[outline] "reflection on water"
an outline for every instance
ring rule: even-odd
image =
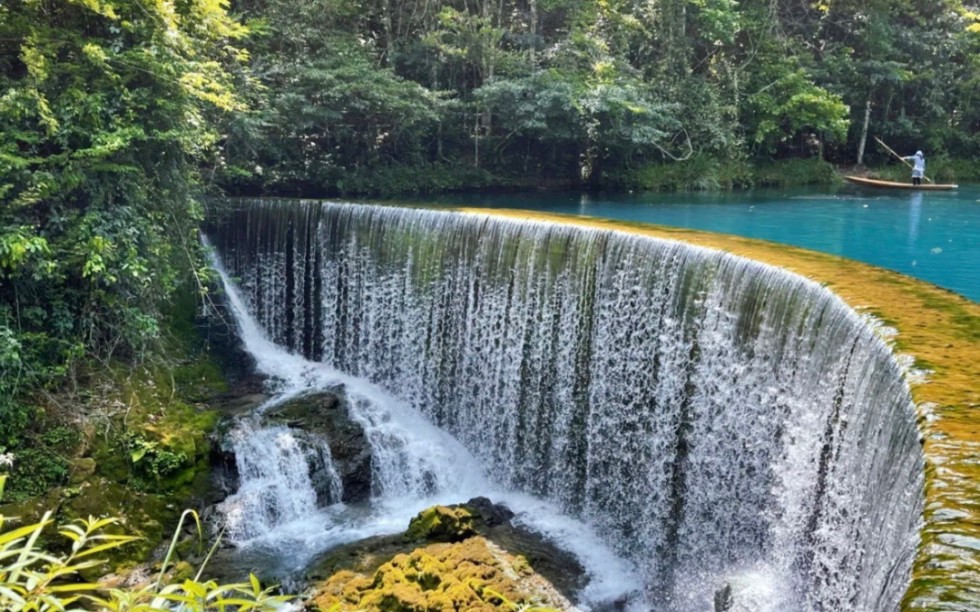
[[[914,245],[918,236],[923,196],[923,192],[919,191],[913,193],[909,200],[909,222],[908,243],[910,246]],[[911,263],[914,267],[915,262]]]
[[[781,242],[855,259],[914,276],[954,291],[980,302],[980,276],[973,267],[980,256],[980,187],[968,186],[953,192],[918,192],[870,190],[849,186],[836,192],[757,190],[750,192],[707,194],[583,194],[579,193],[475,194],[442,196],[436,204],[525,209],[644,222],[726,233]]]

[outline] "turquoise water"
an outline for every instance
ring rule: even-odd
[[[953,192],[882,192],[847,186],[834,193],[815,191],[757,191],[731,194],[524,194],[459,194],[439,198],[436,203],[494,208],[517,208],[643,222],[733,234],[790,244],[866,262],[925,280],[980,302],[980,186],[969,186]]]

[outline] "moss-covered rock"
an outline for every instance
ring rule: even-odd
[[[476,534],[473,514],[464,506],[434,506],[421,512],[412,519],[405,534],[405,540],[414,542],[427,540],[441,542],[458,542]]]
[[[401,535],[376,537],[337,548],[321,558],[306,575],[314,584],[313,604],[322,610],[382,610],[402,611],[433,610],[496,610],[539,605],[570,609],[567,597],[579,591],[585,584],[584,570],[572,555],[560,550],[537,534],[514,526],[509,520],[514,516],[507,508],[484,498],[475,498],[465,504],[433,507],[419,513],[411,522],[408,530]]]
[[[14,524],[21,526],[38,522],[46,511],[57,512],[61,505],[63,498],[61,489],[52,489],[42,495],[0,505],[0,514],[8,519]]]
[[[423,612],[488,611],[523,608],[534,606],[538,609],[572,609],[571,604],[554,590],[547,581],[531,572],[525,563],[484,538],[477,536],[454,543],[436,543],[405,554],[399,554],[372,573],[365,574],[342,570],[320,585],[313,601],[317,608],[324,611],[363,610],[383,610],[387,612]]]
[[[66,523],[80,519],[114,517],[120,518],[118,523],[105,529],[107,533],[132,535],[140,539],[121,547],[104,556],[106,562],[85,571],[84,578],[94,579],[119,567],[131,566],[147,558],[149,554],[169,533],[179,514],[179,510],[166,496],[135,491],[121,484],[97,476],[72,489],[69,497],[63,496],[56,516],[57,522]]]
[[[95,459],[88,457],[79,457],[71,462],[71,468],[70,485],[77,485],[85,481],[95,473],[97,466]]]
[[[96,474],[114,482],[128,485],[137,490],[171,494],[178,498],[189,498],[196,494],[201,494],[206,486],[209,467],[210,445],[209,436],[217,419],[217,412],[197,409],[179,402],[174,402],[166,408],[165,417],[144,419],[140,416],[93,445],[93,460],[97,462]]]

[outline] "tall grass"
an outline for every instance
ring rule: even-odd
[[[831,185],[840,181],[835,167],[831,164],[816,157],[809,158],[791,158],[753,166],[752,172],[754,185],[760,187],[774,187],[783,188],[816,185]]]

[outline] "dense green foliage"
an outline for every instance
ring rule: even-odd
[[[518,186],[577,185],[641,188],[714,188],[766,183],[751,169],[775,159],[812,157],[833,163],[886,165],[888,155],[869,141],[874,135],[909,153],[921,147],[930,159],[976,159],[980,153],[980,112],[977,108],[979,31],[977,10],[961,0],[658,0],[480,0],[441,2],[426,0],[244,0],[236,6],[257,32],[250,43],[257,76],[266,87],[252,98],[253,112],[235,116],[228,129],[222,180],[233,192],[298,194],[389,193],[497,184]],[[806,174],[805,181],[827,176],[819,164],[811,164]]]
[[[163,612],[177,608],[189,612],[236,610],[275,611],[290,597],[272,595],[270,589],[263,589],[257,578],[251,575],[248,583],[221,585],[213,581],[202,581],[203,563],[195,576],[181,576],[181,571],[169,571],[180,531],[179,526],[155,580],[134,587],[116,588],[86,581],[80,577],[86,570],[100,566],[98,558],[137,539],[131,536],[109,532],[117,522],[116,518],[84,518],[72,523],[59,526],[57,534],[70,543],[69,551],[62,553],[51,550],[43,544],[52,526],[50,510],[36,523],[10,527],[11,518],[0,515],[0,606],[9,612],[61,610],[79,611],[95,609],[116,612],[132,611]],[[188,515],[194,517],[200,534],[200,523],[196,513],[187,510],[181,518],[180,526]],[[0,476],[0,499],[3,494],[5,476]]]
[[[141,358],[160,336],[162,311],[182,282],[193,281],[200,267],[196,233],[202,210],[196,199],[201,168],[213,163],[218,135],[214,127],[219,115],[243,109],[233,93],[246,54],[234,45],[246,30],[227,15],[223,0],[191,0],[175,3],[146,3],[139,0],[37,0],[0,4],[0,451],[35,446],[24,441],[38,415],[23,393],[52,388],[75,375],[79,365]],[[48,457],[52,476],[58,471],[57,458]]]
[[[139,361],[159,346],[165,312],[177,292],[200,287],[203,267],[196,235],[204,189],[217,184],[233,193],[389,195],[493,186],[584,186],[638,189],[699,189],[828,181],[834,163],[888,164],[888,156],[868,143],[878,135],[902,151],[925,149],[933,176],[960,181],[980,166],[980,16],[973,0],[457,0],[185,0],[152,4],[136,0],[26,0],[0,3],[0,456],[15,450],[20,470],[33,478],[12,487],[17,495],[31,495],[68,480],[78,455],[40,432],[72,422],[49,413],[60,404],[57,394],[94,367]],[[158,436],[138,432],[114,441],[130,459],[125,482],[146,488],[190,471],[197,451],[163,447]]]

